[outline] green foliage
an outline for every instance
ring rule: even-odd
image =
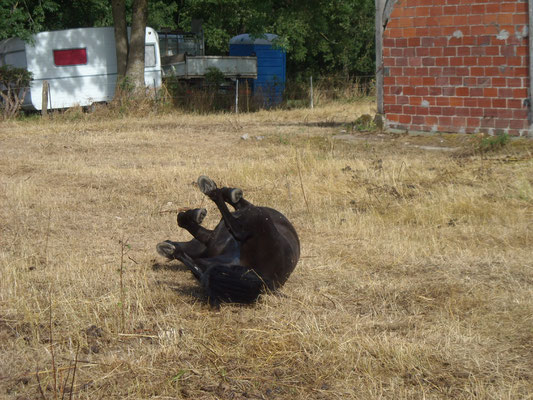
[[[30,39],[31,35],[38,32],[48,30],[55,30],[84,27],[113,26],[113,20],[110,0],[82,0],[78,1],[64,0],[26,0],[22,2],[18,0],[1,0],[0,5],[0,40],[12,37],[19,37],[24,40]],[[148,19],[148,25],[156,29],[163,27],[178,28],[175,19],[178,9],[177,1],[170,1],[154,0],[149,2]],[[134,0],[126,0],[127,23],[131,25],[132,4]]]
[[[119,83],[118,81],[117,89],[124,93],[124,94],[129,95],[133,94],[135,87],[134,83],[131,78],[132,77],[126,76],[125,75]]]
[[[356,75],[374,75],[374,0],[338,1],[325,1],[321,0],[314,2],[301,2],[296,9],[292,8],[284,10],[272,25],[273,32],[284,37],[287,44],[289,72],[295,75],[307,75],[312,74],[316,76],[337,74],[341,74],[346,78]],[[307,66],[302,72],[301,64]]]
[[[46,28],[45,19],[46,13],[52,13],[58,10],[58,5],[56,1],[50,0],[26,0],[22,2],[15,0],[2,0],[0,3],[0,40],[12,37],[19,37],[24,40],[29,40],[32,34],[40,31]]]
[[[222,71],[215,67],[208,67],[205,74],[205,79],[208,84],[216,85],[217,86],[224,82],[225,78],[224,74]]]
[[[479,141],[478,150],[483,153],[500,149],[504,147],[509,143],[510,139],[507,133],[500,132],[494,136],[481,137],[483,138]]]
[[[171,2],[158,0],[158,1],[153,0],[149,2],[148,9],[148,20],[147,25],[157,30],[159,30],[163,27],[172,29],[173,30],[177,29],[178,25],[177,25],[175,17],[178,11],[178,7],[177,2],[173,1]]]
[[[30,72],[23,68],[17,68],[10,65],[4,65],[0,67],[0,86],[7,87],[16,88],[25,87],[29,86],[32,76]]]
[[[45,30],[55,30],[86,27],[91,27],[112,26],[113,22],[111,8],[111,2],[107,0],[85,0],[81,1],[59,0],[53,0],[57,5],[57,10],[51,10],[46,13],[46,19]]]
[[[352,127],[352,131],[364,132],[375,131],[376,129],[376,125],[371,115],[367,114],[363,114],[353,122]]]
[[[112,17],[111,2],[108,0],[85,0],[81,1],[61,0],[54,0],[59,6],[59,12],[53,15],[47,15],[46,30],[86,27],[113,26],[114,22]],[[175,1],[170,2],[166,1],[158,0],[156,1],[150,1],[148,5],[148,20],[147,25],[157,30],[163,27],[169,27],[174,30],[177,26],[174,20],[178,5]],[[126,12],[126,19],[128,26],[131,26],[132,16],[133,0],[125,0]]]

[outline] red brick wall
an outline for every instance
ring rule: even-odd
[[[529,61],[527,29],[528,21],[528,2],[524,0],[397,0],[383,35],[384,89],[384,109],[387,125],[391,128],[419,131],[508,133],[512,135],[528,135],[528,65]]]

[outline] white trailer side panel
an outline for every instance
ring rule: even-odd
[[[44,32],[35,35],[35,44],[26,46],[28,69],[34,75],[28,100],[34,108],[38,110],[42,109],[42,85],[45,80],[50,84],[49,99],[49,108],[66,108],[75,105],[86,106],[99,101],[109,101],[113,97],[117,71],[114,32],[112,28],[85,28],[60,31]],[[53,50],[67,50],[69,49],[86,49],[87,63],[83,65],[57,66],[54,61]]]
[[[9,39],[10,43],[1,42],[6,48],[0,47],[0,63],[8,63],[18,67],[26,67],[33,75],[30,91],[25,99],[24,108],[42,110],[42,86],[45,79],[49,84],[49,102],[48,107],[52,109],[71,107],[77,105],[86,106],[96,102],[110,101],[114,95],[117,76],[117,67],[114,30],[111,26],[105,28],[83,28],[58,31],[42,32],[34,35],[34,45],[26,43],[24,54],[20,48],[20,43],[25,43],[17,39]],[[152,28],[146,28],[146,52],[145,85],[157,88],[161,86],[161,67],[157,34]],[[76,63],[69,65],[58,65],[53,51],[73,51],[81,51],[86,57],[84,63]]]

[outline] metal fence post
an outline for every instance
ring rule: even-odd
[[[313,79],[311,75],[310,77],[310,108],[312,109],[314,108],[314,104],[313,87]]]
[[[238,110],[239,92],[239,80],[237,77],[235,88],[236,86],[235,93],[235,113],[236,113],[240,112]]]

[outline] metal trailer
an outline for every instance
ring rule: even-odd
[[[242,78],[253,79],[257,78],[257,57],[225,56],[195,56],[180,55],[169,58],[169,63],[162,66],[165,76],[174,76],[180,79],[203,79],[210,69],[215,68],[224,74],[225,77],[231,79]]]

